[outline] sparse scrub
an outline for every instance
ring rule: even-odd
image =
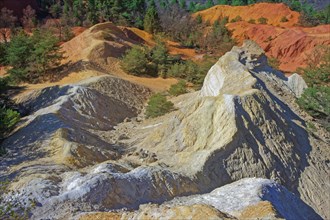
[[[169,92],[170,95],[175,96],[176,96],[187,93],[187,91],[186,86],[187,86],[185,81],[184,80],[180,80],[178,83],[171,86],[168,92]]]
[[[304,109],[312,116],[316,118],[328,118],[329,120],[330,112],[330,87],[322,86],[318,87],[311,87],[306,89],[302,95],[297,101],[300,106]]]
[[[149,48],[145,46],[133,46],[126,54],[123,58],[121,63],[123,70],[131,74],[139,76],[142,75],[157,76],[162,75],[160,76],[166,77],[167,67],[168,63],[172,62],[172,58],[168,55],[168,51],[165,44],[160,40],[156,40],[157,44],[153,48]]]
[[[168,101],[165,95],[158,93],[156,93],[150,97],[146,110],[146,117],[149,118],[153,118],[161,116],[173,110],[174,109],[174,105],[172,102]]]
[[[330,47],[325,48],[321,48],[318,50],[316,56],[320,58],[315,60],[310,64],[308,68],[302,69],[303,75],[304,78],[309,87],[304,92],[301,97],[297,101],[298,105],[302,108],[308,113],[315,118],[319,120],[317,121],[324,126],[330,132],[330,89],[329,85],[330,79]]]
[[[194,84],[196,88],[200,88],[209,69],[212,65],[214,63],[206,61],[198,64],[192,61],[187,61],[180,63],[176,63],[169,68],[168,72],[168,76],[179,78],[183,79]]]
[[[2,107],[0,107],[0,143],[12,129],[20,119],[20,115],[18,112],[8,108]],[[0,156],[4,154],[5,154],[5,149],[0,146]],[[1,212],[0,215],[1,217]]]
[[[268,23],[268,19],[264,17],[260,17],[258,20],[258,23],[261,24],[267,24]]]
[[[302,73],[303,76],[306,82],[310,87],[317,86],[326,85],[324,86],[329,86],[330,82],[330,47],[328,46],[321,46],[316,48],[314,52],[310,55],[309,60],[310,61],[307,68],[303,69],[299,69],[298,72]]]
[[[138,46],[133,46],[127,53],[124,57],[121,64],[124,71],[134,75],[143,75],[148,73],[147,71],[148,59],[147,55],[146,48]]]
[[[284,23],[290,21],[286,18],[288,17],[283,16],[280,21],[280,22]]]
[[[247,22],[251,24],[256,24],[256,20],[255,19],[251,19]]]
[[[242,19],[241,16],[237,16],[231,20],[231,24],[232,23],[238,22],[243,20]]]

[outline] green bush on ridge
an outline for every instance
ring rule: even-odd
[[[149,118],[153,118],[161,116],[173,110],[174,110],[174,105],[172,102],[168,101],[165,95],[158,93],[156,93],[150,97],[148,104],[146,108],[146,117]]]

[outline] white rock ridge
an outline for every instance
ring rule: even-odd
[[[327,212],[329,205],[329,172],[327,163],[330,157],[326,142],[309,134],[306,130],[305,123],[298,110],[291,102],[296,96],[288,85],[288,79],[281,73],[269,67],[263,51],[254,42],[248,41],[241,47],[235,47],[221,58],[208,73],[201,91],[184,95],[173,100],[177,106],[177,111],[158,118],[138,122],[133,119],[143,106],[149,94],[144,88],[113,77],[95,78],[81,84],[60,88],[48,88],[33,96],[28,97],[29,101],[20,101],[31,113],[16,132],[4,142],[13,157],[3,158],[1,178],[9,177],[18,180],[10,185],[15,192],[12,197],[23,201],[36,200],[39,205],[33,211],[33,219],[54,219],[70,217],[78,212],[101,211],[124,208],[138,208],[140,204],[151,202],[161,203],[179,196],[207,193],[217,188],[242,179],[254,177],[272,179],[272,181],[253,179],[247,180],[243,185],[250,186],[258,192],[263,189],[276,190],[275,194],[266,192],[258,197],[252,195],[246,196],[256,201],[268,200],[283,217],[298,216],[313,216],[313,220],[321,217],[330,218]],[[234,213],[238,203],[228,203],[215,196],[214,206]],[[303,201],[306,206],[294,206],[295,199],[290,199],[289,193],[277,185],[273,181],[280,183]],[[243,192],[245,188],[234,184],[226,190]],[[288,201],[288,208],[279,206],[278,202]],[[279,197],[266,199],[266,195],[278,195]],[[125,136],[113,140],[118,133]],[[261,187],[264,183],[271,188]],[[233,199],[240,200],[239,194]]]

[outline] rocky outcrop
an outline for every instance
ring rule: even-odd
[[[184,197],[180,197],[160,205],[151,204],[141,205],[137,211],[131,212],[126,211],[97,213],[81,214],[77,217],[81,220],[109,218],[114,217],[118,219],[200,219],[321,219],[318,215],[300,199],[290,192],[284,187],[273,181],[264,179],[248,178],[218,188],[207,194]]]
[[[158,162],[167,164],[171,169],[189,176],[197,182],[201,191],[207,191],[213,188],[247,177],[264,177],[276,180],[295,193],[301,195],[302,199],[324,215],[329,197],[328,193],[321,193],[318,189],[326,190],[327,174],[326,162],[330,155],[326,150],[327,143],[311,137],[305,129],[304,121],[298,114],[299,108],[287,100],[294,100],[295,96],[288,84],[288,79],[281,73],[268,66],[264,52],[254,43],[248,40],[242,48],[235,48],[222,57],[210,70],[199,93],[188,95],[178,101],[178,111],[166,117],[152,122],[153,125],[147,125],[133,133],[132,137],[139,137],[134,146],[148,150],[157,154]],[[313,178],[311,172],[315,172]]]
[[[300,98],[306,88],[308,87],[306,83],[303,78],[299,75],[295,73],[289,77],[288,78],[287,84],[290,88],[297,98]]]
[[[195,204],[183,203],[192,199],[179,199],[183,202],[173,209],[185,210],[192,215],[199,214],[192,211],[192,206],[206,203],[225,213],[239,217],[235,210],[238,206],[230,204],[221,198],[226,191],[244,192],[253,202],[246,202],[247,206],[239,207],[241,215],[253,215],[264,210],[267,216],[290,218],[297,217],[304,219],[324,217],[328,219],[329,194],[327,161],[330,159],[327,139],[316,134],[311,135],[307,132],[304,119],[294,102],[295,96],[287,78],[280,72],[269,67],[263,50],[253,42],[248,41],[241,47],[235,47],[221,58],[210,70],[200,91],[173,98],[177,110],[159,118],[144,120],[140,117],[136,117],[149,93],[144,88],[113,77],[101,77],[72,86],[48,88],[19,101],[31,114],[23,119],[21,125],[5,143],[10,152],[9,157],[2,159],[3,170],[1,178],[7,177],[17,180],[10,185],[12,192],[5,196],[6,200],[35,201],[39,205],[33,209],[32,219],[47,219],[70,218],[82,212],[103,211],[125,208],[138,209],[140,205],[151,202],[160,204],[175,197],[202,194]],[[267,178],[273,180],[248,179],[212,192],[216,188],[249,177]],[[153,213],[159,207],[150,207],[138,213]],[[239,194],[231,193],[235,200],[240,202]],[[268,210],[275,210],[272,216]],[[62,160],[69,155],[71,159]],[[216,216],[221,214],[212,211]],[[287,190],[277,184],[282,184]]]

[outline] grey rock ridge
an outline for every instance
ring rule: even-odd
[[[139,205],[151,202],[160,204],[173,198],[172,210],[190,210],[197,205],[206,204],[210,206],[208,211],[220,216],[214,209],[240,219],[259,207],[259,202],[265,202],[273,210],[274,218],[325,219],[329,218],[329,138],[308,132],[305,123],[305,115],[294,102],[298,87],[280,72],[269,67],[263,50],[252,41],[246,41],[242,47],[235,47],[221,58],[208,72],[201,91],[187,94],[172,99],[177,110],[158,118],[143,120],[143,107],[150,94],[149,90],[124,80],[108,76],[94,78],[76,85],[49,88],[30,94],[18,101],[30,113],[8,139],[3,143],[10,153],[1,160],[1,179],[9,178],[13,181],[10,186],[12,192],[4,196],[7,201],[19,200],[28,205],[32,200],[38,205],[32,209],[32,219],[59,219],[78,218],[82,212],[109,211],[123,208],[145,210]],[[228,201],[238,201],[243,194],[246,199],[246,206],[239,207],[237,203]],[[159,209],[152,206],[145,208],[152,212]],[[229,200],[224,199],[221,195],[227,195]],[[204,194],[195,198],[193,194]],[[249,207],[249,212],[242,211]],[[192,196],[187,199],[181,196]]]

